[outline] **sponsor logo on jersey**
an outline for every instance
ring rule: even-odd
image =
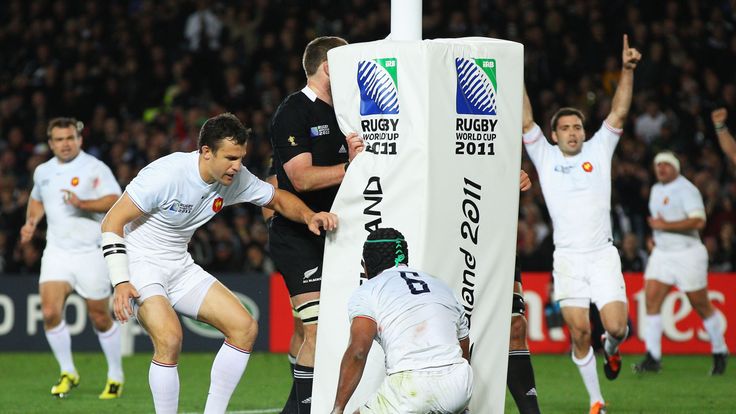
[[[319,269],[319,266],[316,267],[308,270],[304,272],[304,276],[303,277],[304,281],[306,281],[316,274]]]
[[[357,82],[360,92],[361,101],[360,106],[360,113],[362,116],[369,115],[394,115],[399,114],[397,71],[397,58],[378,58],[380,59],[365,60],[358,62],[357,78]]]
[[[80,181],[79,177],[73,177],[71,181],[71,185],[73,186],[77,186],[78,185]]]
[[[217,197],[214,201],[212,206],[212,210],[216,213],[222,210],[224,202],[222,197]]]
[[[163,211],[168,211],[176,213],[181,213],[188,214],[192,212],[193,208],[193,204],[185,204],[177,200],[173,200],[163,205]]]
[[[457,77],[456,110],[457,114],[480,115],[497,115],[496,108],[497,89],[496,66],[496,60],[484,58],[465,58],[457,57],[455,63]]]
[[[582,168],[584,171],[588,173],[592,172],[593,168],[593,166],[589,161],[588,163],[587,161],[582,164]]]
[[[556,172],[560,172],[564,174],[569,174],[571,170],[574,167],[567,165],[557,165],[554,167],[554,171]]]
[[[319,136],[328,135],[330,132],[329,125],[317,125],[319,126],[314,126],[310,128],[310,137],[314,138]]]

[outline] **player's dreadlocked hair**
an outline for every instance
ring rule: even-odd
[[[363,248],[363,258],[365,265],[368,279],[372,278],[384,270],[389,268],[408,263],[408,245],[402,233],[395,229],[391,228],[379,228],[369,234]]]

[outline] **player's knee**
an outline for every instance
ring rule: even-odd
[[[570,328],[570,332],[573,342],[578,343],[582,343],[590,340],[591,333],[590,327],[586,327],[578,326],[580,327],[572,326]]]
[[[112,319],[109,313],[105,311],[99,310],[94,310],[90,309],[88,313],[91,321],[94,327],[97,331],[104,332],[108,330],[112,325]]]
[[[527,325],[525,318],[522,316],[513,316],[512,319],[511,324],[510,339],[512,348],[514,348],[514,345],[518,345],[522,346],[525,344]]]
[[[177,332],[171,331],[166,334],[157,336],[153,338],[154,349],[158,359],[161,362],[170,362],[178,360],[178,356],[181,350],[182,342],[182,336],[181,331]]]
[[[56,306],[46,304],[42,304],[42,316],[44,321],[44,325],[48,328],[52,328],[59,325],[62,319],[61,314],[61,310]]]
[[[223,333],[228,341],[241,348],[250,349],[255,341],[258,333],[258,324],[256,320],[246,312],[241,318],[235,318],[227,325],[223,328]]]

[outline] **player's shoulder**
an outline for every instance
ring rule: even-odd
[[[34,171],[34,176],[41,176],[50,172],[59,164],[55,157],[53,155],[50,159],[38,165]]]
[[[687,189],[688,191],[700,193],[697,187],[692,182],[682,175],[679,175],[676,179],[675,184],[681,188]]]
[[[287,116],[291,114],[308,111],[311,106],[312,102],[305,94],[302,90],[291,93],[284,99],[277,109],[274,115],[274,119],[280,116]]]
[[[193,162],[192,159],[198,157],[198,153],[195,151],[191,152],[175,152],[157,159],[148,164],[146,167],[155,170],[177,170],[192,167]]]

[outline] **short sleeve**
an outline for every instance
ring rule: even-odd
[[[699,218],[706,219],[705,209],[702,197],[698,189],[693,185],[688,185],[685,191],[682,192],[683,196],[683,208],[688,218]]]
[[[533,128],[522,136],[522,140],[528,154],[533,163],[539,168],[539,165],[543,162],[546,151],[548,151],[551,146],[544,135],[540,127],[536,123]]]
[[[39,179],[38,174],[39,176],[39,168],[36,168],[33,175],[33,186],[30,195],[31,198],[38,201],[42,201],[42,197],[40,187],[38,183]]]
[[[351,296],[348,303],[348,314],[351,322],[356,317],[366,317],[376,321],[376,317],[375,312],[370,300],[369,290],[365,289],[361,286]]]
[[[115,177],[109,167],[100,161],[98,164],[98,173],[94,183],[96,193],[98,196],[115,195],[121,195],[121,189]]]
[[[623,132],[623,129],[615,128],[611,126],[605,121],[604,121],[599,129],[585,145],[593,145],[598,146],[603,149],[604,153],[610,158],[612,157],[616,147]]]
[[[462,307],[458,303],[458,307],[460,311],[460,315],[457,324],[457,336],[458,340],[463,340],[469,336],[469,327],[468,320]]]
[[[271,140],[273,151],[277,154],[277,158],[284,164],[296,156],[303,153],[311,152],[311,141],[309,133],[309,127],[305,110],[299,107],[298,103],[293,97],[289,101],[285,102],[275,115],[271,124]]]
[[[152,213],[163,201],[166,195],[164,191],[165,180],[164,179],[166,175],[158,163],[155,162],[143,168],[138,174],[126,187],[125,191],[140,210],[148,214]]]
[[[231,187],[233,191],[225,199],[225,205],[230,205],[245,202],[249,202],[261,207],[270,203],[274,196],[275,192],[275,188],[270,184],[258,178],[243,166],[238,173],[237,180]]]

